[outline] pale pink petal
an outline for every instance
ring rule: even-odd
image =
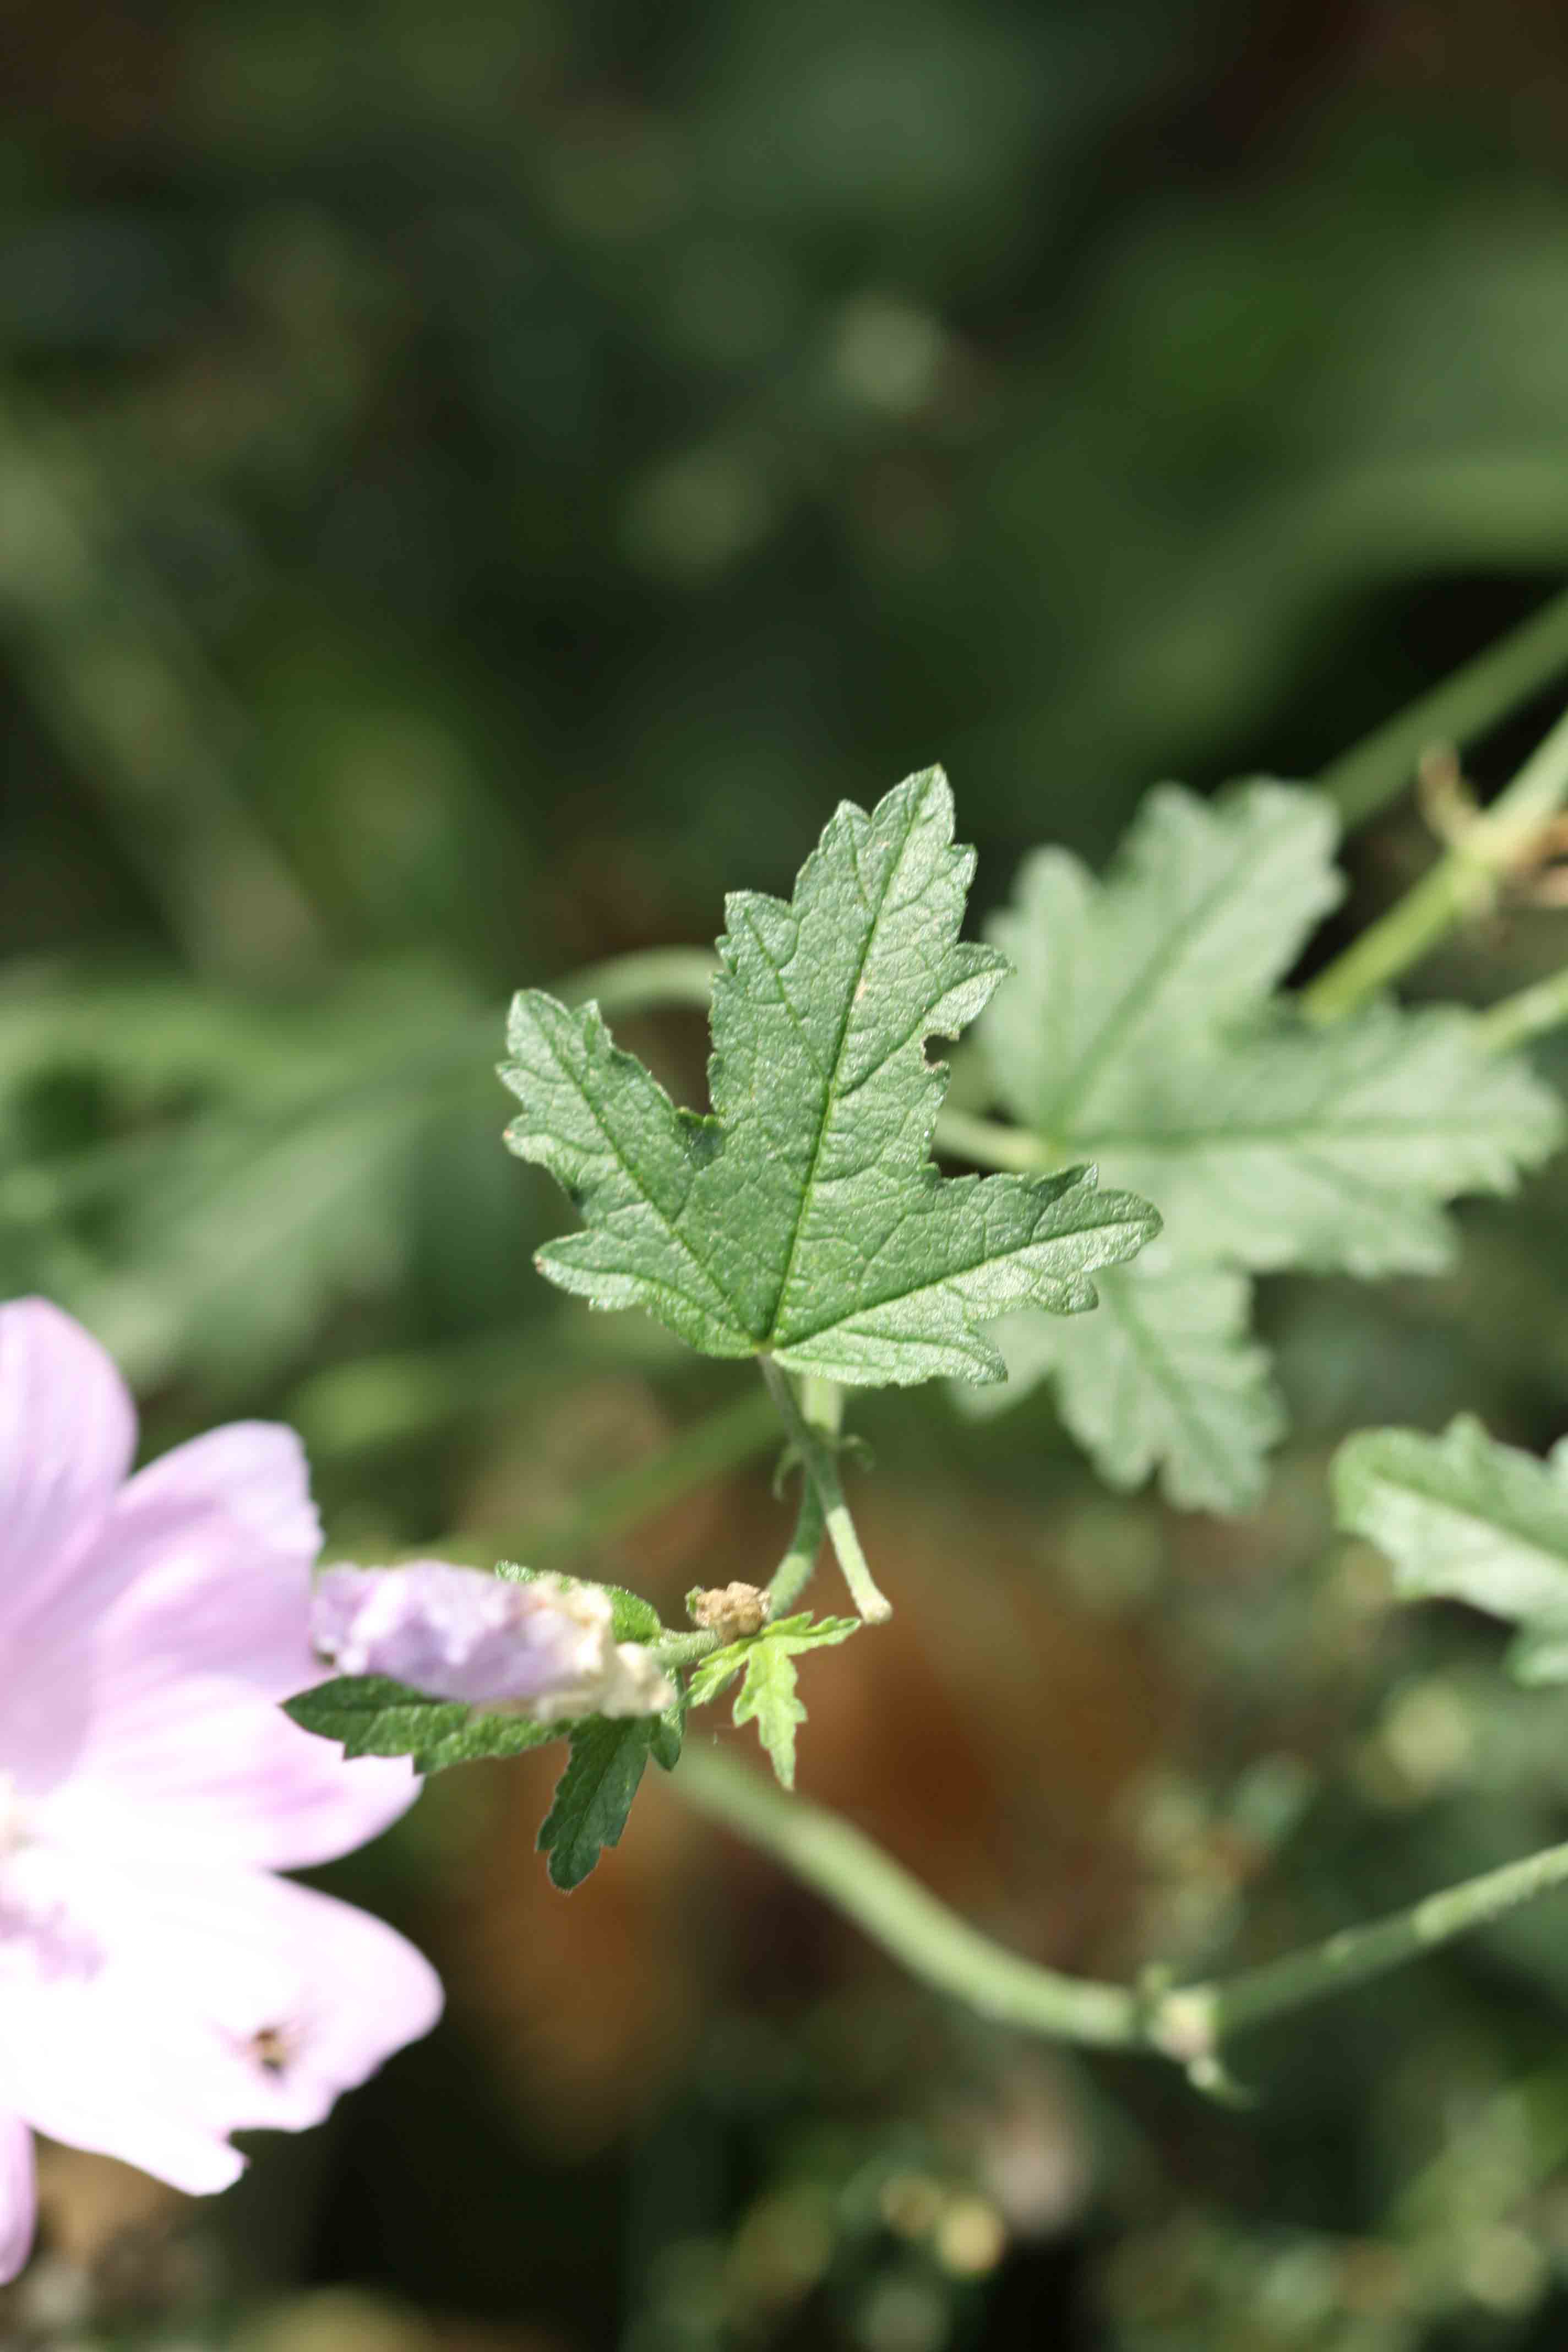
[[[5,1671],[5,1765],[28,1790],[47,1786],[67,1769],[89,1705],[75,1594],[82,1559],[89,1553],[129,1468],[135,1444],[135,1415],[127,1390],[108,1356],[79,1325],[43,1300],[25,1299],[0,1307],[0,1666]]]
[[[344,1760],[340,1748],[302,1732],[269,1703],[322,1678],[309,1642],[309,1577],[321,1538],[299,1439],[284,1427],[237,1423],[180,1447],[136,1475],[123,1490],[80,1577],[84,1625],[73,1646],[77,1675],[91,1672],[91,1707],[67,1784],[49,1800],[58,1835],[116,1836],[139,1848],[177,1841],[210,1862],[297,1868],[334,1857],[374,1837],[412,1803],[420,1785],[403,1759]],[[95,1611],[94,1582],[105,1600]]]
[[[115,1657],[162,1654],[168,1674],[216,1670],[277,1698],[289,1696],[320,1675],[308,1634],[310,1572],[321,1541],[300,1440],[286,1427],[258,1423],[226,1426],[175,1449],[139,1473],[122,1490],[77,1582],[82,1613],[96,1616],[99,1639]]]
[[[311,1889],[257,1873],[195,1883],[183,1879],[152,1900],[149,1958],[182,2014],[205,2013],[229,2064],[207,2076],[207,2094],[224,2128],[304,2128],[323,2119],[339,2095],[363,2082],[399,2049],[428,2033],[440,2016],[444,1997],[437,1972],[408,1940],[371,1914]],[[131,1958],[129,1944],[121,1944],[115,1960]]]
[[[0,2114],[0,2284],[14,2280],[26,2263],[32,2246],[36,2215],[36,2189],[32,2132],[17,2115]]]
[[[260,1872],[190,1874],[104,1865],[93,1877],[81,1933],[101,1949],[98,1965],[6,1983],[0,2003],[0,2096],[41,2129],[70,2144],[114,2155],[195,2194],[226,2186],[241,2166],[226,2136],[243,2127],[303,2128],[322,2119],[340,2093],[362,2082],[396,2050],[427,2032],[441,2012],[440,1981],[415,1947],[372,1916]]]
[[[136,1421],[130,1395],[110,1359],[79,1324],[43,1299],[28,1298],[0,1306],[0,1642],[9,1646],[18,1629],[56,1601],[104,1519],[130,1467],[135,1445]]]
[[[124,1654],[100,1674],[92,1716],[84,1728],[68,1779],[37,1800],[39,1825],[50,1839],[82,1851],[180,1852],[192,1866],[300,1868],[337,1857],[378,1835],[413,1803],[422,1786],[406,1758],[345,1759],[341,1746],[304,1731],[268,1701],[215,1675],[172,1673],[167,1657],[154,1650]]]
[[[68,2146],[115,2158],[191,2194],[212,2193],[229,2186],[243,2169],[243,2160],[184,2092],[189,2052],[156,2021],[138,2013],[126,1986],[116,1994],[101,1975],[54,1982],[7,1986],[0,2010],[0,2100],[24,2116],[33,2127]]]

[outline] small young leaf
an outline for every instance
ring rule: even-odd
[[[1006,1389],[958,1391],[960,1402],[971,1412],[1004,1410],[1047,1373],[1056,1377],[1059,1414],[1109,1485],[1124,1488],[1139,1485],[1158,1466],[1163,1493],[1174,1507],[1226,1513],[1246,1510],[1259,1499],[1266,1481],[1266,1454],[1282,1433],[1285,1414],[1262,1348],[1247,1342],[1251,1283],[1242,1275],[1206,1265],[1159,1265],[1142,1261],[1101,1276],[1097,1314],[1060,1324],[1027,1314],[1007,1318],[994,1334],[1010,1371]]]
[[[1394,1428],[1363,1432],[1344,1442],[1334,1459],[1333,1478],[1338,1524],[1376,1544],[1392,1560],[1402,1599],[1456,1598],[1522,1627],[1509,1663],[1521,1679],[1536,1682],[1568,1678],[1568,1445],[1561,1444],[1546,1461],[1491,1439],[1479,1420],[1460,1415],[1439,1438]]]
[[[699,1706],[710,1703],[743,1668],[745,1662],[745,1643],[738,1641],[711,1653],[694,1668],[687,1693],[689,1706]]]
[[[548,1853],[550,1880],[560,1889],[571,1891],[591,1874],[604,1848],[618,1843],[655,1740],[656,1718],[639,1717],[613,1720],[595,1717],[572,1727],[569,1759],[537,1840],[539,1850]]]
[[[753,1720],[783,1786],[794,1789],[796,1727],[806,1719],[806,1710],[798,1697],[795,1655],[841,1643],[858,1629],[859,1620],[837,1618],[813,1621],[808,1612],[778,1620],[756,1634],[744,1637],[709,1655],[694,1672],[688,1696],[689,1706],[702,1705],[716,1697],[738,1673],[744,1676],[731,1715],[738,1728]]]
[[[458,1702],[430,1699],[399,1683],[381,1676],[349,1676],[321,1684],[283,1703],[286,1713],[307,1731],[341,1742],[347,1756],[410,1757],[418,1771],[426,1773],[479,1759],[513,1755],[566,1735],[571,1727],[563,1723],[543,1725],[524,1717],[489,1713]]]
[[[573,1012],[536,991],[514,1000],[503,1078],[524,1107],[507,1134],[511,1150],[553,1173],[584,1217],[584,1231],[544,1247],[537,1262],[551,1280],[604,1309],[644,1306],[700,1351],[729,1358],[767,1351],[786,1367],[860,1383],[911,1384],[945,1373],[980,1381],[1004,1378],[1004,1365],[980,1327],[1025,1302],[1065,1313],[1094,1305],[1090,1271],[1131,1255],[1159,1225],[1146,1202],[1096,1191],[1092,1172],[942,1180],[928,1156],[947,1073],[925,1058],[928,1036],[956,1036],[985,1003],[1006,968],[1000,953],[957,939],[974,858],[952,845],[952,803],[945,779],[935,769],[908,779],[870,814],[842,805],[805,865],[789,904],[751,892],[731,897],[712,997],[711,1118],[679,1110],[646,1068],[614,1045],[595,1005]]]
[[[795,1785],[796,1729],[806,1718],[806,1710],[797,1695],[797,1673],[791,1655],[785,1644],[761,1643],[747,1660],[744,1680],[731,1715],[737,1728],[755,1720],[761,1743],[768,1754],[780,1784],[792,1790]]]

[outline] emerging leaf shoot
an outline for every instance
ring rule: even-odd
[[[755,1720],[760,1739],[770,1757],[781,1784],[792,1790],[795,1782],[796,1730],[806,1719],[806,1709],[798,1696],[795,1655],[841,1643],[858,1629],[857,1619],[825,1619],[813,1622],[808,1612],[780,1620],[757,1634],[742,1638],[709,1655],[694,1672],[688,1696],[689,1705],[703,1705],[718,1696],[738,1673],[743,1676],[731,1717],[738,1727]]]

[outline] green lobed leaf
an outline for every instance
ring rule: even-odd
[[[781,1783],[791,1790],[795,1784],[796,1731],[806,1719],[806,1709],[798,1696],[795,1656],[841,1643],[859,1629],[859,1620],[845,1618],[813,1620],[807,1612],[779,1620],[755,1634],[741,1638],[712,1654],[695,1669],[688,1694],[689,1706],[703,1705],[715,1698],[738,1674],[743,1678],[731,1714],[737,1728],[753,1721]]]
[[[806,1719],[806,1709],[797,1695],[797,1673],[792,1657],[784,1646],[763,1643],[748,1659],[743,1684],[734,1704],[732,1717],[737,1728],[755,1720],[761,1743],[768,1754],[780,1784],[792,1790],[795,1785],[796,1731]]]
[[[1506,1191],[1561,1140],[1562,1108],[1522,1060],[1485,1051],[1473,1015],[1456,1008],[1406,1012],[1384,1003],[1329,1031],[1309,1031],[1270,991],[1292,964],[1315,920],[1338,899],[1333,809],[1313,790],[1258,782],[1205,802],[1174,785],[1152,793],[1102,883],[1064,851],[1045,851],[1026,863],[1013,905],[989,929],[1017,966],[1019,982],[984,1014],[977,1030],[996,1094],[1053,1158],[1094,1160],[1107,1181],[1154,1198],[1164,1220],[1159,1265],[1106,1277],[1093,1322],[1057,1328],[1020,1316],[997,1333],[1009,1369],[1009,1401],[1047,1373],[1055,1378],[1062,1417],[1111,1481],[1128,1484],[1159,1465],[1167,1496],[1184,1506],[1241,1510],[1258,1496],[1265,1453],[1285,1424],[1263,1351],[1246,1343],[1244,1270],[1434,1271],[1449,1262],[1454,1236],[1444,1205],[1464,1192]]]
[[[700,1351],[731,1358],[768,1351],[787,1367],[857,1383],[911,1384],[944,1373],[984,1382],[1005,1373],[981,1325],[1026,1303],[1065,1313],[1093,1306],[1092,1270],[1130,1256],[1159,1226],[1146,1202],[1097,1190],[1092,1171],[942,1180],[928,1155],[947,1074],[925,1058],[929,1035],[956,1036],[984,1005],[1006,968],[996,950],[958,940],[974,856],[952,845],[952,798],[941,771],[929,770],[894,789],[871,814],[842,804],[801,871],[790,903],[750,892],[730,897],[712,998],[711,1117],[679,1110],[644,1066],[615,1045],[595,1005],[572,1011],[536,991],[514,1000],[503,1078],[524,1108],[507,1133],[511,1150],[546,1168],[573,1197],[584,1229],[538,1254],[542,1273],[600,1308],[645,1307]]]
[[[1460,1415],[1439,1438],[1396,1427],[1363,1432],[1343,1443],[1334,1458],[1333,1483],[1338,1525],[1375,1543],[1394,1563],[1396,1591],[1405,1599],[1459,1599],[1522,1628],[1509,1662],[1522,1680],[1539,1682],[1568,1679],[1568,1441],[1545,1460],[1493,1440],[1476,1418]]]
[[[410,1757],[419,1773],[428,1773],[464,1762],[516,1754],[567,1735],[572,1727],[563,1723],[543,1725],[523,1717],[487,1712],[458,1702],[431,1699],[393,1679],[378,1676],[348,1676],[319,1685],[284,1702],[284,1711],[307,1731],[341,1742],[347,1756]]]
[[[1293,1266],[1373,1277],[1397,1271],[1435,1272],[1451,1261],[1455,1235],[1443,1204],[1465,1193],[1508,1192],[1562,1139],[1562,1107],[1521,1058],[1486,1051],[1474,1015],[1460,1008],[1401,1009],[1385,1003],[1320,1034],[1283,1024],[1246,1039],[1173,1043],[1158,1062],[1128,1073],[1121,1126],[1072,1139],[1073,1151],[1093,1149],[1119,1180],[1157,1192],[1172,1251],[1267,1271]]]
[[[594,1717],[571,1727],[570,1756],[537,1840],[539,1850],[549,1853],[549,1877],[557,1887],[570,1892],[592,1873],[604,1848],[617,1845],[649,1756],[662,1731],[663,1759],[669,1753],[668,1729],[658,1718],[638,1717],[614,1720]]]
[[[1029,1314],[1007,1318],[994,1334],[1008,1366],[1010,1383],[1026,1391],[1047,1374],[1055,1378],[1061,1418],[1107,1483],[1124,1489],[1139,1485],[1158,1467],[1165,1497],[1175,1507],[1225,1513],[1245,1510],[1258,1501],[1267,1479],[1266,1454],[1283,1432],[1284,1412],[1264,1349],[1248,1341],[1251,1285],[1242,1274],[1203,1265],[1143,1261],[1102,1276],[1096,1315],[1062,1325]],[[990,1411],[1010,1400],[1010,1390],[966,1392],[967,1410]]]
[[[999,1091],[1019,1121],[1037,1133],[1060,1139],[1102,1120],[1123,1067],[1250,1013],[1288,971],[1317,921],[1338,903],[1343,886],[1333,864],[1338,827],[1332,805],[1316,792],[1260,780],[1206,801],[1173,783],[1148,793],[1103,882],[1065,849],[1044,849],[1024,861],[1011,906],[993,919],[986,934],[1012,962],[1018,981],[988,1010],[979,1030]]]

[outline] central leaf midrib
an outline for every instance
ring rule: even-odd
[[[794,1276],[850,1033],[858,990],[869,961],[887,899],[898,874],[916,824],[916,804],[912,798],[903,834],[889,866],[846,997],[843,1017],[823,1096],[822,1109],[811,1160],[802,1188],[785,1263],[766,1332],[758,1345],[766,1349],[774,1343]]]
[[[804,1332],[791,1332],[786,1344],[793,1351],[859,1318],[884,1307],[936,1292],[972,1275],[1011,1263],[1051,1241],[1084,1234],[1113,1230],[1134,1220],[1119,1212],[1093,1223],[1076,1224],[1055,1233],[1035,1231],[1018,1243],[951,1265],[938,1276],[920,1279],[872,1297],[858,1299],[852,1307]],[[1043,1180],[1002,1174],[980,1180],[982,1185],[1029,1185]],[[1087,1277],[1124,1261],[1107,1258],[1079,1270]],[[1129,1196],[1110,1192],[1096,1195],[1096,1200],[1108,1205]]]
[[[1098,1069],[1119,1049],[1130,1028],[1136,1023],[1194,937],[1206,927],[1215,902],[1233,892],[1237,877],[1234,861],[1166,937],[1162,948],[1149,961],[1101,1027],[1084,1047],[1067,1083],[1051,1101],[1049,1125],[1058,1129],[1069,1121]]]
[[[1125,1333],[1133,1360],[1163,1399],[1179,1429],[1185,1430],[1188,1444],[1222,1485],[1226,1484],[1232,1466],[1222,1440],[1217,1440],[1199,1412],[1189,1402],[1189,1386],[1176,1369],[1173,1350],[1139,1312],[1131,1298],[1132,1285],[1103,1278],[1100,1289],[1100,1309]]]

